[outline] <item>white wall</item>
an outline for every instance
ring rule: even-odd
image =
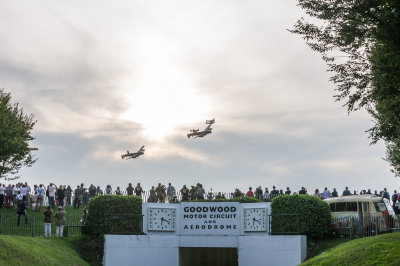
[[[217,247],[238,248],[239,266],[268,265],[291,266],[300,264],[306,258],[306,237],[296,235],[290,236],[204,236],[143,235],[138,236],[116,235],[105,235],[104,263],[106,266],[115,265],[122,266],[126,265],[145,266],[156,265],[179,266],[179,247]]]
[[[150,236],[142,235],[105,235],[104,256],[104,265],[109,266],[126,266],[130,265],[141,266],[162,265],[165,266],[179,266],[179,238],[175,236],[160,236],[154,235]]]
[[[238,250],[239,256],[239,266],[255,265],[282,266],[294,266],[299,264],[305,260],[307,252],[306,245],[306,236],[292,235],[294,236],[286,235],[280,235],[278,236],[239,236],[239,246]]]

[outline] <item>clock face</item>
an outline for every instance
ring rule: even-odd
[[[244,230],[245,231],[267,231],[267,209],[265,208],[248,208],[243,210]]]
[[[175,219],[176,211],[175,209],[167,208],[148,208],[147,211],[147,227],[148,231],[175,231]]]

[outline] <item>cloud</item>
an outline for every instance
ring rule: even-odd
[[[300,9],[288,1],[225,1],[113,1],[60,2],[44,1],[34,4],[28,1],[3,3],[0,13],[0,76],[1,84],[28,113],[33,113],[38,122],[34,130],[39,160],[32,168],[22,170],[29,182],[79,183],[83,180],[87,183],[122,185],[129,182],[141,182],[148,187],[159,182],[172,182],[177,185],[201,183],[216,190],[229,191],[236,187],[246,189],[248,185],[306,187],[338,186],[345,183],[351,186],[395,186],[396,182],[389,173],[388,166],[381,158],[385,152],[382,144],[370,148],[365,130],[373,125],[365,112],[354,113],[349,118],[340,104],[333,102],[334,86],[319,55],[310,50],[298,36],[291,35],[287,30],[302,14]],[[190,129],[204,127],[204,119],[217,119],[212,134],[202,139],[187,139],[186,135]],[[147,148],[144,155],[135,160],[121,160],[120,155],[127,149],[134,150],[143,145]]]

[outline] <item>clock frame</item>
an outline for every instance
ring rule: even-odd
[[[267,231],[267,208],[244,208],[243,211],[243,228],[245,232],[262,232]]]
[[[176,230],[176,209],[172,208],[148,208],[147,211],[147,230],[150,231],[159,231],[172,232]]]

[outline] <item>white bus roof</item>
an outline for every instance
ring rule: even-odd
[[[382,200],[382,198],[383,197],[370,194],[365,194],[361,195],[351,195],[347,196],[333,197],[325,199],[325,201],[329,203],[338,202],[359,202],[357,201],[364,202],[368,201],[378,202]]]

